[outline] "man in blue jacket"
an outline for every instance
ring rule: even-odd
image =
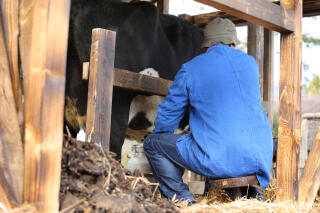
[[[216,18],[207,24],[204,30],[204,39],[202,47],[207,48],[206,53],[199,55],[183,65],[175,77],[173,85],[169,89],[168,95],[158,108],[158,112],[153,133],[145,139],[144,149],[153,171],[154,176],[159,183],[159,188],[163,196],[170,199],[174,196],[178,199],[194,201],[194,200],[182,178],[185,168],[211,179],[229,178],[256,175],[261,187],[265,189],[269,183],[272,157],[272,135],[268,120],[261,105],[261,99],[259,85],[259,72],[255,59],[241,51],[233,47],[241,42],[238,41],[234,24],[229,19]],[[182,135],[175,135],[174,132],[188,108],[190,117],[190,134]]]

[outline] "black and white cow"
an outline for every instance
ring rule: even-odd
[[[70,19],[67,71],[66,102],[71,110],[66,109],[65,119],[68,126],[73,130],[73,134],[78,131],[80,127],[84,127],[84,121],[83,117],[86,111],[88,86],[86,82],[82,80],[82,63],[89,61],[91,40],[91,32],[93,28],[102,28],[117,31],[116,41],[115,67],[129,70],[135,72],[139,72],[147,68],[152,68],[158,72],[160,77],[172,80],[182,64],[199,54],[201,50],[200,47],[203,37],[202,30],[175,16],[159,14],[157,8],[148,2],[129,3],[111,2],[107,0],[72,0]],[[130,91],[114,88],[113,95],[110,147],[111,151],[115,152],[119,158],[128,123],[130,102],[136,94]],[[131,117],[132,121],[137,120]]]

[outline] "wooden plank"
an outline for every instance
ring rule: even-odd
[[[255,59],[258,65],[259,71],[259,76],[260,92],[262,98],[263,96],[263,87],[264,83],[263,81],[263,77],[264,69],[263,71],[264,59],[264,27],[260,26],[250,23],[249,22],[248,27],[248,51],[247,51],[249,55],[252,55]]]
[[[217,189],[232,188],[245,186],[258,184],[258,181],[255,175],[254,176],[250,176],[237,178],[230,178],[224,179],[212,180],[211,183],[210,190],[215,189]]]
[[[236,26],[247,24],[248,23],[244,20],[240,19],[239,18],[228,14],[224,12],[219,11],[217,12],[207,13],[191,16],[187,14],[180,14],[179,17],[184,19],[189,22],[199,27],[204,27],[208,22],[217,17],[226,18],[230,19]]]
[[[14,97],[12,89],[9,66],[6,49],[5,48],[5,42],[3,33],[2,29],[2,20],[0,16],[0,110],[0,172],[4,177],[8,186],[2,181],[0,185],[3,185],[4,188],[8,188],[12,193],[14,198],[13,202],[20,203],[22,202],[23,180],[23,146],[19,127],[18,118],[15,106]]]
[[[114,68],[114,75],[113,86],[119,88],[131,90],[143,93],[162,96],[167,96],[169,87],[172,85],[173,81],[155,77],[145,75],[122,69],[116,68]],[[84,62],[83,65],[83,80],[86,80],[86,76],[88,71],[90,74],[89,67],[89,62]]]
[[[92,38],[90,60],[90,67],[88,97],[88,103],[86,117],[86,137],[87,141],[91,141],[101,145],[107,152],[109,148],[111,121],[112,100],[113,84],[113,77],[115,50],[116,32],[107,30],[97,28],[99,29],[93,29],[92,34]]]
[[[303,3],[303,11],[304,17],[307,17],[320,15],[320,1],[318,0],[304,0]]]
[[[301,65],[302,35],[301,30],[302,26],[301,22],[302,18],[302,0],[291,0],[291,3],[294,4],[294,20],[295,26],[294,33],[281,33],[280,74],[279,117],[278,140],[277,163],[277,182],[278,186],[277,197],[278,202],[290,200],[294,202],[297,200],[298,192],[298,172],[299,160],[300,128],[301,90]]]
[[[156,95],[165,96],[168,94],[168,88],[172,85],[173,81],[167,80],[162,78],[158,78],[144,75],[121,69],[115,68],[114,79],[114,86],[119,88],[128,89],[140,92],[152,94]]]
[[[24,201],[36,205],[38,212],[58,212],[59,208],[59,197],[61,162],[61,155],[62,149],[64,96],[68,33],[70,1],[68,0],[53,1],[45,0],[22,0],[20,7],[20,48],[22,66],[24,70],[25,120],[25,135],[24,139],[25,149]]]
[[[169,0],[157,0],[157,3],[158,11],[163,14],[168,14],[169,10]]]
[[[274,91],[273,90],[274,84],[273,77],[274,73],[273,69],[274,63],[274,58],[273,54],[274,50],[274,41],[273,32],[267,29],[264,29],[264,53],[263,74],[263,100],[266,101],[267,105],[267,111],[266,111],[269,121],[271,128],[273,125],[273,95]]]
[[[16,108],[18,112],[20,124],[22,124],[23,110],[21,94],[21,87],[19,74],[18,59],[18,35],[19,31],[18,26],[18,11],[19,1],[6,0],[2,0],[1,7],[3,27],[5,42],[8,58],[9,65],[14,97]]]
[[[206,13],[192,16],[187,14],[180,14],[179,17],[184,19],[189,22],[199,27],[203,27],[211,20],[217,17],[226,18],[231,19],[229,20],[233,21],[236,26],[246,25],[247,23],[246,21],[235,16],[230,15],[224,12],[218,11],[216,12]],[[320,1],[316,0],[304,0],[303,3],[303,17],[308,17],[313,16],[320,15]],[[279,6],[280,2],[278,1],[273,1],[274,4],[278,4]]]
[[[248,0],[195,0],[197,1],[206,4],[231,15],[238,17],[247,21],[255,24],[260,25],[271,30],[281,32],[294,31],[293,14],[291,10],[285,10],[278,5],[277,5],[265,0],[258,0],[254,1]]]
[[[205,191],[205,181],[195,180],[191,181],[188,182],[189,192],[192,194],[203,195]]]
[[[299,205],[303,206],[312,207],[314,201],[318,191],[320,184],[320,159],[319,155],[320,151],[320,125],[318,128],[317,134],[314,141],[310,152],[304,168],[303,173],[300,180],[299,181]]]

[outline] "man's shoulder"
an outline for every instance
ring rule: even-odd
[[[234,48],[230,48],[229,51],[229,52],[232,58],[233,57],[238,58],[242,60],[247,60],[249,62],[254,62],[255,64],[255,60],[254,57],[244,52],[243,50]]]
[[[189,61],[184,64],[187,67],[192,68],[192,67],[201,65],[205,64],[209,61],[211,61],[220,57],[221,57],[221,54],[217,53],[214,53],[207,51],[195,57]]]
[[[226,63],[231,63],[239,65],[242,64],[242,65],[246,64],[246,66],[254,67],[258,65],[257,64],[253,56],[249,55],[243,51],[239,49],[231,48],[225,45],[218,45],[211,48],[206,52],[199,55],[195,57],[191,60],[184,64],[184,68],[187,70],[197,72],[200,67],[210,67],[221,66],[221,64]]]

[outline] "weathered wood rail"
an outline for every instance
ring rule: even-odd
[[[173,81],[161,78],[154,77],[132,72],[132,71],[116,68],[114,68],[113,81],[113,86],[119,88],[136,91],[141,93],[157,95],[162,96],[166,96],[168,93],[168,88],[172,85]],[[89,62],[85,62],[83,66],[83,73],[90,73],[89,70]],[[83,79],[88,81],[87,74],[83,74]]]
[[[23,181],[23,146],[19,126],[12,84],[11,85],[10,68],[6,51],[1,16],[0,19],[0,154],[0,203],[4,203],[7,207],[9,209],[22,203]]]
[[[319,155],[320,151],[320,125],[319,127],[310,152],[307,160],[301,177],[299,181],[299,198],[298,196],[299,205],[303,206],[312,207],[314,201],[318,192],[320,184],[320,159]]]
[[[230,19],[234,22],[236,26],[246,25],[249,23],[245,20],[239,17],[231,15],[225,12],[219,11],[216,12],[206,13],[192,16],[187,14],[181,14],[178,16],[199,27],[203,27],[211,20],[217,17],[226,18]],[[304,0],[303,3],[303,17],[308,17],[320,15],[320,2],[316,0]],[[275,1],[272,3],[279,5],[281,1]]]

